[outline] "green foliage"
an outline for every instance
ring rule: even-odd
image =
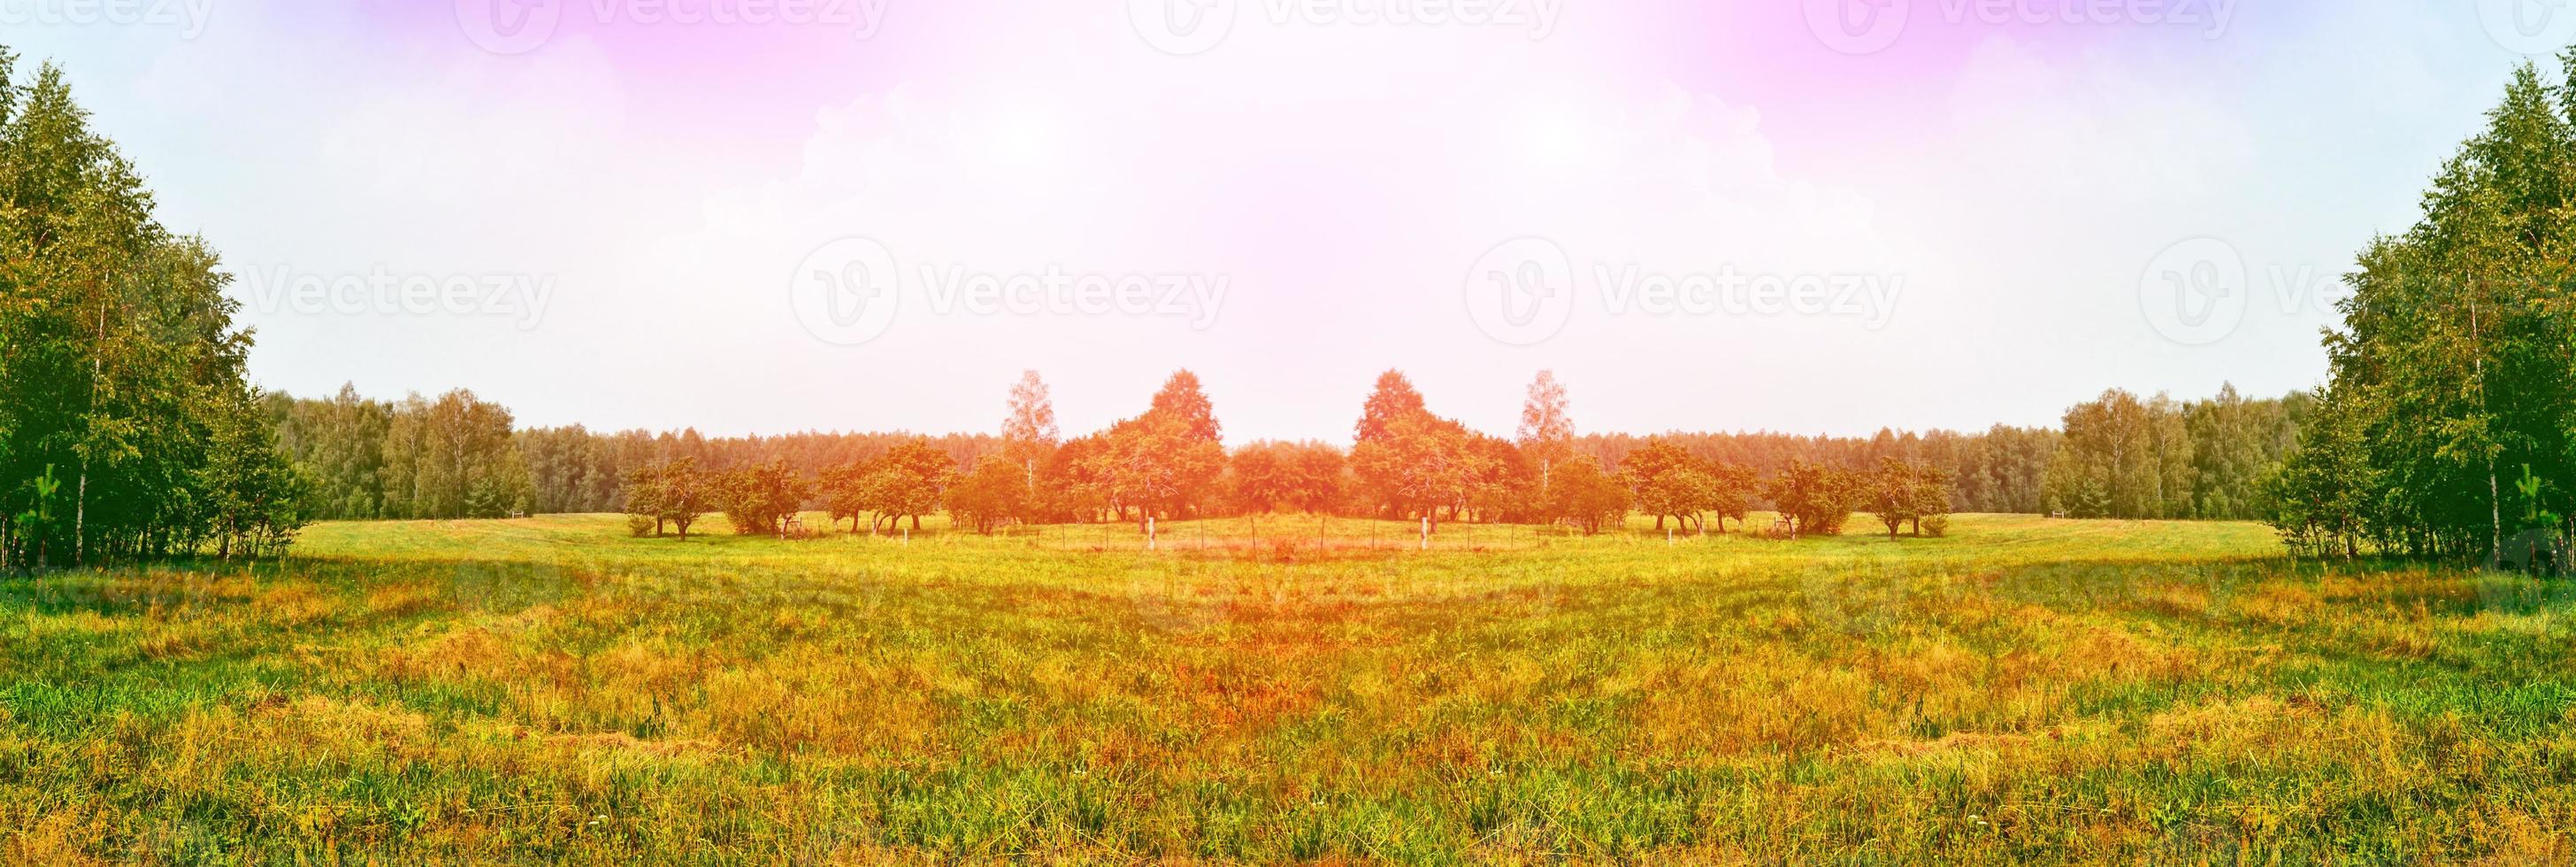
[[[2188,429],[2186,407],[2162,395],[2146,401],[2125,391],[2111,390],[2095,401],[2079,405],[2066,412],[2063,439],[2049,468],[2045,483],[2048,505],[2073,517],[2137,519],[2187,518],[2194,517],[2194,445]]]
[[[1946,472],[1934,467],[1885,458],[1865,482],[1868,487],[1868,507],[1876,518],[1886,526],[1891,539],[1910,523],[1916,536],[1946,534],[1951,503],[1951,481]]]
[[[666,525],[685,541],[690,528],[702,516],[716,506],[719,493],[716,482],[698,468],[696,459],[684,457],[659,464],[634,468],[625,473],[624,496],[630,529],[642,536],[648,521],[651,535],[662,536]]]
[[[91,131],[59,69],[47,63],[25,82],[15,74],[14,58],[0,51],[0,564],[44,559],[53,565],[201,551],[273,554],[302,526],[300,480],[277,450],[242,372],[251,337],[232,321],[238,305],[223,294],[230,278],[202,240],[174,235],[154,220],[152,195],[113,144]]]
[[[2270,483],[2272,521],[2294,550],[2351,555],[2372,551],[2467,558],[2487,556],[2517,520],[2561,525],[2576,505],[2576,327],[2576,305],[2570,302],[2576,246],[2576,129],[2568,121],[2572,94],[2527,65],[2516,71],[2485,127],[2436,173],[2419,221],[2402,235],[2375,239],[2362,253],[2342,307],[2344,326],[2326,336],[2333,376],[2295,457]],[[2528,484],[2513,484],[2505,471],[2522,467]]]
[[[384,472],[388,481],[383,501],[386,517],[418,519],[499,518],[530,508],[534,492],[526,464],[515,439],[511,411],[458,389],[431,401],[414,394],[395,406],[388,428]]]
[[[10,528],[12,539],[20,535],[32,540],[32,554],[20,553],[16,559],[23,564],[31,560],[36,567],[41,568],[47,565],[45,542],[58,532],[54,517],[54,505],[61,488],[61,482],[56,478],[54,465],[48,464],[41,475],[31,481],[32,494],[30,507],[15,516]],[[0,566],[5,566],[11,546],[0,546]]]
[[[2184,407],[2185,427],[2191,449],[2193,473],[2191,517],[2203,519],[2251,520],[2270,513],[2263,494],[2262,480],[2297,447],[2298,417],[2308,409],[2309,395],[2297,393],[2280,400],[2248,400],[2229,384],[2214,399],[2191,402]]]

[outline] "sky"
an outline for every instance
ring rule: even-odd
[[[79,100],[151,181],[166,226],[203,235],[227,258],[261,386],[313,397],[348,383],[374,397],[463,387],[513,408],[521,424],[771,433],[811,430],[993,431],[1021,370],[1045,376],[1068,434],[1136,414],[1173,369],[1200,374],[1231,439],[1346,439],[1375,375],[1403,369],[1441,413],[1508,435],[1534,373],[1556,371],[1582,431],[1767,430],[1809,433],[2054,424],[2066,407],[2110,388],[2206,397],[2226,383],[2267,396],[2318,385],[2341,276],[2371,237],[2409,226],[2426,180],[2480,122],[2514,68],[2576,40],[2576,12],[2533,0],[1695,0],[71,0],[0,0],[0,46],[62,66]]]

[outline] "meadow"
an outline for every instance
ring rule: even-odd
[[[285,562],[146,566],[0,580],[0,863],[106,863],[1343,863],[2563,863],[2576,856],[2575,598],[2562,583],[2409,564],[2294,561],[2256,524],[2061,521],[1971,514],[1940,540],[1867,535],[1776,542],[1736,535],[1667,538],[1642,523],[1596,538],[1501,527],[1447,526],[1426,552],[1411,525],[1300,517],[1169,524],[1149,552],[1135,527],[1048,527],[988,538],[936,528],[910,537],[738,538],[713,518],[688,540],[629,538],[618,516],[315,526]]]

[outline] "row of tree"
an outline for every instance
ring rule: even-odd
[[[1408,378],[1390,370],[1366,399],[1349,449],[1323,443],[1256,442],[1230,450],[1200,381],[1186,370],[1171,377],[1142,414],[1068,441],[1059,434],[1046,384],[1032,371],[1014,386],[999,435],[812,434],[710,440],[693,431],[599,435],[577,427],[512,431],[509,411],[464,392],[392,402],[369,401],[347,388],[331,400],[270,400],[282,444],[316,482],[315,514],[332,518],[451,518],[565,511],[629,511],[643,532],[670,532],[673,505],[727,512],[743,532],[776,532],[794,504],[828,510],[835,520],[889,522],[947,510],[964,526],[988,532],[1016,523],[1129,521],[1278,511],[1605,527],[1633,510],[1696,532],[1791,498],[1823,518],[1791,525],[1839,528],[1830,506],[1940,501],[1920,510],[2057,511],[2080,517],[2242,518],[2265,507],[2258,481],[2291,449],[2312,399],[2248,400],[2229,388],[2212,400],[2185,403],[2113,392],[2068,411],[2066,432],[2002,427],[1980,434],[1882,432],[1874,438],[1816,438],[1766,434],[1579,435],[1571,422],[1564,385],[1544,371],[1532,385],[1513,438],[1494,437],[1432,412]],[[659,496],[665,478],[695,498]],[[1885,490],[1910,487],[1919,495],[1892,497]]]
[[[1983,432],[1966,433],[1938,430],[1917,433],[1883,430],[1870,437],[1809,436],[1769,432],[1727,433],[1679,432],[1648,436],[1628,434],[1587,434],[1578,438],[1577,450],[1615,466],[1650,441],[1660,440],[1708,460],[1745,467],[1765,478],[1779,475],[1794,461],[1857,468],[1875,467],[1887,459],[1936,467],[1950,474],[1952,500],[1962,512],[2042,514],[2050,511],[2044,489],[2045,473],[2056,456],[2061,437],[2057,430],[1999,425]]]
[[[1142,414],[1068,441],[1059,434],[1046,385],[1032,371],[1015,384],[999,435],[801,434],[783,437],[708,439],[693,431],[599,435],[577,427],[511,431],[509,411],[462,392],[390,403],[366,400],[347,388],[330,401],[272,399],[282,443],[317,482],[315,514],[332,518],[450,518],[567,511],[658,512],[653,500],[633,502],[638,481],[682,465],[705,477],[705,509],[756,519],[763,511],[736,509],[730,479],[755,473],[798,480],[795,499],[845,520],[912,518],[946,509],[964,525],[988,532],[1010,524],[1122,521],[1290,510],[1393,518],[1607,526],[1631,509],[1698,532],[1709,515],[1724,522],[1780,501],[1773,484],[1827,468],[1848,474],[1853,507],[1888,501],[1878,480],[1890,465],[1912,468],[1940,483],[1940,511],[2060,512],[2076,517],[2238,519],[2270,514],[2261,481],[2293,449],[2314,398],[2245,399],[2230,386],[2214,399],[2186,402],[2114,392],[2068,410],[2064,431],[2002,427],[1980,434],[1882,432],[1871,438],[1796,437],[1774,434],[1579,435],[1569,418],[1564,385],[1544,371],[1530,387],[1520,427],[1506,440],[1436,414],[1402,373],[1384,373],[1365,402],[1348,450],[1326,443],[1255,442],[1229,451],[1200,380],[1185,370],[1171,377]],[[737,520],[747,533],[776,521]]]
[[[232,321],[238,305],[222,294],[229,279],[203,239],[174,235],[156,220],[152,193],[111,142],[92,131],[56,67],[49,63],[22,82],[13,55],[0,48],[0,569],[24,569],[193,552],[262,555],[284,549],[302,525],[303,480],[274,447],[274,435],[243,372],[252,337]]]
[[[1750,467],[1705,458],[1668,441],[1650,440],[1614,465],[1579,451],[1562,385],[1546,372],[1532,386],[1516,439],[1495,438],[1429,412],[1420,393],[1399,372],[1386,373],[1366,402],[1350,452],[1322,443],[1258,442],[1227,452],[1211,403],[1194,374],[1182,370],[1165,383],[1144,413],[1071,441],[1060,438],[1047,388],[1032,371],[1014,387],[998,447],[963,466],[924,438],[907,441],[875,456],[805,474],[780,458],[712,472],[688,456],[637,468],[624,479],[630,527],[637,535],[685,534],[701,514],[722,511],[740,534],[786,534],[800,509],[818,506],[856,533],[889,531],[902,521],[945,510],[962,526],[987,534],[1012,524],[1170,519],[1292,510],[1410,520],[1559,523],[1594,532],[1622,524],[1634,510],[1685,532],[1703,532],[1713,516],[1721,533],[1767,499],[1789,512],[1788,532],[1837,532],[1855,510],[1877,514],[1892,533],[1941,534],[1952,506],[1950,471],[1886,456],[1872,472],[1794,460],[1767,482]]]
[[[628,481],[636,472],[685,460],[703,468],[728,468],[778,462],[809,476],[876,457],[919,438],[904,434],[805,433],[770,437],[707,438],[696,431],[595,433],[580,426],[515,430],[510,410],[461,389],[431,399],[413,395],[396,402],[367,399],[348,386],[328,400],[269,397],[264,407],[282,448],[308,473],[314,489],[310,513],[324,520],[492,518],[514,514],[619,512],[627,508]],[[928,440],[953,462],[971,462],[995,447],[991,436],[946,436]]]
[[[1657,441],[1704,459],[1777,479],[1798,463],[1872,469],[1889,460],[1934,469],[1947,479],[1950,500],[1963,512],[2059,514],[2085,518],[2166,519],[2257,519],[2271,514],[2262,481],[2298,446],[2298,433],[2316,401],[2304,392],[2277,399],[2246,399],[2230,385],[2213,399],[2184,402],[2161,396],[2146,400],[2118,389],[2067,410],[2062,430],[1998,426],[1982,433],[1882,431],[1870,438],[1809,437],[1771,433],[1679,433],[1648,437],[1620,434],[1586,436],[1576,449],[1615,465]]]
[[[2299,432],[2317,405],[2311,395],[2297,393],[2281,399],[2246,399],[2229,385],[2214,399],[2181,403],[2161,394],[2148,400],[2118,389],[2070,409],[2042,483],[2044,505],[2051,511],[2081,518],[2250,520],[2273,514],[2272,500],[2264,493],[2265,480],[2298,448]]]

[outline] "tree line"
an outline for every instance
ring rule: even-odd
[[[509,412],[463,391],[391,402],[367,400],[346,387],[331,400],[269,399],[281,444],[312,480],[320,517],[444,519],[560,512],[629,512],[639,534],[685,533],[700,514],[723,513],[740,533],[784,533],[800,511],[819,510],[856,532],[886,532],[942,511],[979,533],[1023,524],[1121,522],[1294,511],[1411,520],[1557,524],[1595,532],[1641,513],[1686,532],[1723,531],[1759,508],[1784,512],[1785,532],[1837,532],[1853,512],[1896,517],[1907,532],[1943,533],[1950,511],[2063,512],[2075,517],[2242,518],[2260,506],[2256,482],[2294,442],[2307,399],[2247,400],[2230,388],[2214,399],[2186,403],[2114,392],[2068,411],[2066,431],[2001,426],[1981,434],[1884,432],[1866,439],[1777,434],[1579,435],[1570,418],[1565,385],[1544,371],[1531,386],[1513,437],[1490,435],[1433,412],[1408,378],[1390,370],[1363,401],[1350,444],[1257,441],[1230,448],[1198,377],[1182,370],[1165,383],[1142,412],[1089,435],[1062,436],[1046,384],[1032,371],[1013,386],[998,433],[928,437],[897,433],[808,433],[777,437],[707,438],[694,431],[596,433],[577,427],[512,431]]]
[[[283,550],[303,524],[304,481],[275,447],[273,429],[259,411],[261,396],[243,376],[252,335],[232,322],[238,305],[223,295],[230,278],[204,239],[175,235],[156,220],[153,195],[112,142],[93,132],[56,66],[47,63],[22,82],[14,55],[0,48],[0,571],[178,554],[263,555]]]
[[[2527,63],[2513,75],[2481,131],[2466,141],[2433,178],[2417,222],[2401,234],[2374,238],[2362,251],[2339,306],[2343,325],[2325,334],[2331,374],[2300,437],[2301,447],[2265,487],[2277,506],[2272,521],[2294,551],[2349,556],[2384,553],[2467,559],[2502,555],[2506,537],[2527,531],[2563,541],[2576,509],[2576,272],[2568,253],[2576,238],[2576,76],[2576,52],[2563,56],[2555,82]]]
[[[2144,399],[2117,389],[2067,411],[2058,448],[2042,479],[2042,499],[2050,511],[2080,518],[2246,520],[2265,518],[2275,511],[2264,485],[2280,465],[2298,449],[2300,430],[2316,408],[2313,396],[2300,392],[2278,399],[2247,399],[2229,385],[2214,399],[2184,402],[2162,395]]]
[[[1013,525],[1170,520],[1291,511],[1413,521],[1563,524],[1589,533],[1614,528],[1639,511],[1680,532],[1704,533],[1713,517],[1721,534],[1761,504],[1774,503],[1791,512],[1780,532],[1836,533],[1855,510],[1875,515],[1891,534],[1941,535],[1952,510],[1952,474],[1946,469],[1888,456],[1866,469],[1791,460],[1786,473],[1768,478],[1744,465],[1704,457],[1672,442],[1651,439],[1614,462],[1586,452],[1574,432],[1563,385],[1543,371],[1530,388],[1521,426],[1509,440],[1432,413],[1420,392],[1399,372],[1384,373],[1363,403],[1350,448],[1315,442],[1254,442],[1228,450],[1213,406],[1196,375],[1184,369],[1168,379],[1143,412],[1092,433],[1065,439],[1058,430],[1048,388],[1034,371],[1015,384],[994,446],[963,462],[923,437],[809,473],[778,457],[715,468],[685,455],[631,467],[624,476],[629,527],[636,535],[686,535],[702,515],[722,512],[739,534],[787,534],[801,511],[815,506],[856,534],[919,528],[921,516],[946,511],[960,527],[988,534]]]
[[[800,433],[781,436],[707,437],[695,430],[595,432],[580,426],[516,429],[510,410],[461,389],[429,399],[414,394],[397,401],[370,400],[346,385],[332,399],[310,399],[270,395],[263,408],[285,453],[306,470],[314,489],[311,515],[326,520],[495,518],[516,514],[619,512],[625,507],[628,477],[634,469],[686,459],[701,467],[724,468],[779,460],[806,476],[871,457],[917,439],[902,433]],[[954,462],[967,465],[996,446],[991,436],[951,435],[928,439]]]
[[[2079,518],[2251,520],[2271,515],[2263,481],[2299,444],[2299,430],[2315,405],[2313,396],[2299,392],[2280,398],[2246,398],[2229,384],[2214,398],[2183,402],[2161,395],[2146,399],[2118,389],[2068,409],[2060,429],[1998,426],[1976,434],[1937,430],[1921,433],[1882,430],[1872,437],[1814,437],[1775,433],[1673,433],[1650,437],[1616,433],[1581,437],[1577,449],[1614,465],[1650,443],[1661,441],[1706,460],[1743,467],[1764,478],[1778,478],[1800,463],[1851,468],[1875,468],[1890,460],[1937,469],[1947,481],[1950,498],[1960,512],[2058,514]]]

